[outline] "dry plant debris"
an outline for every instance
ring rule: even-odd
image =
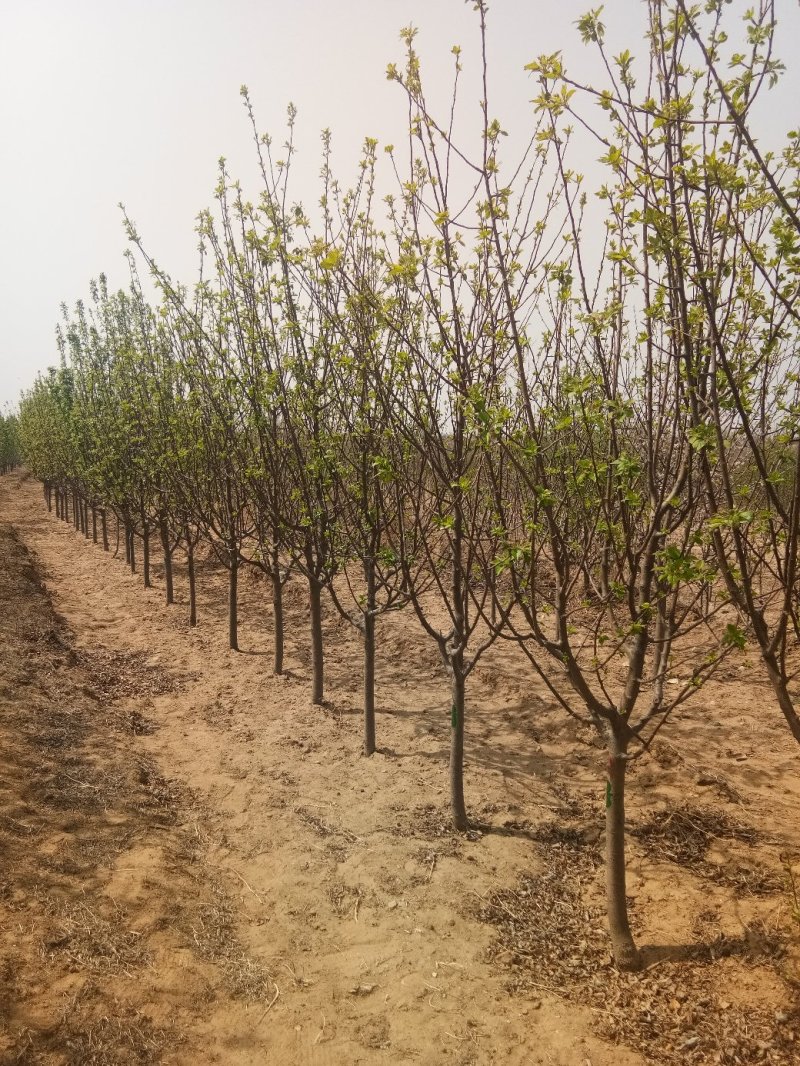
[[[575,847],[555,843],[548,848],[545,871],[537,876],[522,878],[516,888],[497,891],[479,902],[478,916],[497,930],[493,955],[511,970],[510,986],[514,991],[548,993],[591,1007],[597,1014],[599,1032],[611,1039],[640,1051],[648,1061],[663,1063],[718,1063],[724,1066],[761,1062],[782,1066],[794,1066],[800,1053],[800,1010],[775,1014],[754,1006],[744,1009],[725,1000],[714,991],[710,968],[731,954],[750,964],[778,962],[785,951],[782,937],[754,924],[742,938],[720,937],[678,949],[649,949],[654,958],[641,974],[622,974],[612,965],[603,909],[594,899],[594,861]]]
[[[146,653],[116,651],[103,648],[82,649],[79,654],[80,663],[91,677],[93,690],[99,698],[115,700],[122,698],[159,696],[179,691],[189,679],[187,675],[176,675],[151,662]]]
[[[667,811],[653,811],[643,820],[631,827],[630,831],[650,853],[690,869],[697,875],[717,883],[733,887],[744,893],[767,895],[782,891],[784,881],[778,870],[765,869],[743,861],[733,861],[720,864],[709,861],[707,855],[710,846],[714,840],[736,841],[751,847],[762,842],[760,833],[754,828],[736,820],[723,812],[684,803]],[[759,858],[763,863],[764,853],[762,849]]]

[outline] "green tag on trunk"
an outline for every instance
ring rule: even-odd
[[[455,730],[458,726],[458,712],[457,707],[454,702],[451,709],[451,727]]]
[[[606,809],[611,808],[613,800],[613,793],[611,781],[607,779],[606,786]]]

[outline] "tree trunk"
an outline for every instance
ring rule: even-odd
[[[189,605],[190,609],[189,618],[189,623],[190,627],[195,627],[197,623],[196,596],[194,545],[187,533],[187,560],[189,595]]]
[[[284,646],[284,623],[282,586],[279,555],[276,547],[272,552],[271,567],[273,611],[273,634],[274,654],[273,673],[280,676],[283,672]]]
[[[127,535],[129,543],[129,550],[130,554],[129,557],[130,569],[132,573],[136,572],[135,534],[131,525],[127,525]]]
[[[229,559],[229,592],[228,603],[229,637],[229,647],[233,650],[239,650],[238,641],[238,580],[239,558],[237,542],[233,538],[228,545]]]
[[[80,524],[81,520],[80,513],[81,510],[79,502],[79,498],[77,492],[73,490],[73,525],[76,531],[80,531]]]
[[[174,603],[173,568],[172,567],[172,552],[170,544],[168,525],[163,515],[159,521],[159,529],[164,561],[165,580],[166,592],[166,602],[169,606]]]
[[[52,488],[49,482],[44,482],[44,491],[48,512],[52,512]]]
[[[103,549],[107,553],[109,550],[109,542],[107,524],[107,515],[106,508],[102,507],[100,512],[102,533]]]
[[[319,581],[314,577],[309,577],[309,589],[312,665],[312,705],[322,705],[324,697],[324,661],[322,627],[321,592],[322,587]]]
[[[363,638],[364,644],[364,720],[363,751],[366,756],[371,756],[376,751],[375,692],[375,625],[376,621],[374,613],[368,612],[364,618]]]
[[[83,530],[85,538],[88,540],[91,536],[89,517],[89,505],[88,500],[84,497],[83,504]]]
[[[91,506],[92,528],[92,538],[94,544],[98,543],[97,514],[97,510],[96,506],[93,502]]]
[[[625,786],[627,763],[627,743],[613,736],[609,744],[608,775],[606,785],[606,858],[607,910],[612,949],[619,970],[630,971],[639,969],[641,960],[629,926],[626,889],[625,838]]]
[[[459,655],[451,666],[452,688],[450,767],[451,812],[454,827],[460,831],[465,831],[469,826],[465,805],[463,785],[464,729],[465,695],[465,681]]]
[[[60,492],[56,487],[55,492],[55,510],[56,518],[59,519],[61,518],[61,505]]]
[[[142,530],[142,570],[144,587],[148,588],[152,587],[150,572],[150,532],[148,523],[143,508],[141,512]]]
[[[768,652],[762,652],[762,656],[780,709],[796,742],[800,743],[800,721],[792,699],[787,690],[786,683],[782,675],[775,655]]]
[[[603,546],[599,578],[599,595],[603,600],[607,600],[610,595],[610,576],[611,554],[611,547],[607,538]]]
[[[366,591],[365,612],[363,622],[364,662],[363,692],[364,700],[364,720],[363,751],[366,756],[371,756],[376,750],[375,699],[375,606],[376,594],[375,566],[373,558],[368,558],[365,563]]]

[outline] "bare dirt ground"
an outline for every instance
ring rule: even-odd
[[[800,851],[800,753],[778,715],[753,656],[740,656],[681,713],[631,775],[630,893],[635,930],[648,966],[642,975],[619,975],[611,967],[602,911],[603,758],[587,734],[557,711],[543,689],[505,647],[492,650],[469,683],[466,799],[480,831],[458,836],[448,829],[446,771],[449,695],[432,647],[408,614],[380,621],[378,753],[369,760],[360,755],[360,650],[352,630],[331,611],[326,618],[329,702],[323,710],[309,705],[306,607],[300,582],[288,585],[288,678],[270,676],[269,590],[256,578],[243,579],[239,655],[225,647],[224,574],[209,563],[199,574],[199,627],[187,628],[184,571],[176,569],[177,605],[166,608],[157,566],[154,589],[45,510],[39,485],[17,473],[0,479],[0,1063],[428,1064],[489,1064],[794,1063],[800,1060],[800,955],[788,871]]]

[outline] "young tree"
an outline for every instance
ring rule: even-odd
[[[612,178],[598,193],[605,209],[596,270],[592,268],[583,178],[568,165],[573,88],[557,55],[530,64],[542,87],[535,105],[542,121],[535,140],[551,160],[564,213],[563,254],[541,237],[539,247],[551,249],[537,260],[525,258],[524,223],[535,213],[534,188],[517,190],[502,183],[497,155],[499,125],[490,122],[484,96],[484,154],[478,169],[498,297],[494,328],[515,368],[506,404],[480,402],[475,414],[492,433],[496,524],[504,536],[496,567],[512,582],[515,608],[499,615],[563,709],[595,728],[607,749],[606,824],[608,916],[614,954],[620,968],[636,968],[639,958],[629,925],[625,887],[625,773],[636,743],[646,748],[677,705],[687,699],[743,637],[723,597],[709,605],[706,595],[715,575],[698,550],[701,511],[696,452],[691,443],[691,372],[676,324],[679,312],[670,270],[660,242],[672,207],[661,176],[672,136],[669,101],[660,99],[656,60],[652,57],[647,108],[634,109],[643,127],[632,130],[613,113],[605,160]],[[620,85],[611,90],[613,100],[633,91],[629,55],[616,59]],[[597,36],[597,13],[580,23],[584,36]],[[681,674],[678,689],[664,687],[669,671]],[[488,79],[484,36],[484,86]],[[486,7],[478,5],[483,30]],[[540,233],[549,216],[538,219]]]
[[[688,121],[677,131],[674,148],[674,187],[686,227],[674,237],[683,254],[687,329],[702,337],[708,352],[705,376],[698,380],[693,411],[693,429],[702,460],[709,514],[707,528],[727,590],[748,622],[780,709],[795,739],[800,743],[800,716],[789,686],[795,675],[790,652],[800,636],[797,608],[800,471],[797,452],[800,368],[797,357],[800,316],[800,137],[795,129],[780,155],[760,146],[750,124],[784,66],[774,55],[776,27],[774,3],[765,0],[744,11],[742,25],[736,28],[718,3],[701,12],[679,0],[654,18],[659,60],[675,97],[690,79],[703,82],[705,93],[700,126]],[[668,56],[675,51],[686,57],[681,71],[668,66]]]

